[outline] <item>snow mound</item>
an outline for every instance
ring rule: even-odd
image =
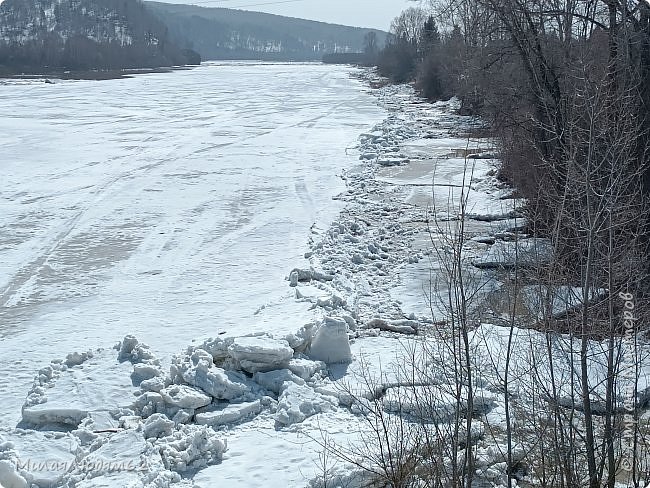
[[[228,372],[221,368],[216,367],[213,363],[213,356],[208,352],[202,349],[196,349],[190,354],[179,355],[174,357],[170,369],[171,381],[180,384],[185,383],[199,388],[214,398],[228,400],[236,398],[248,391],[248,387],[245,383],[245,379],[233,372]]]
[[[155,413],[161,413],[170,414],[169,409],[160,393],[154,392],[145,392],[137,398],[133,405],[134,413],[136,413],[143,418],[147,418]]]
[[[93,351],[86,351],[88,352],[81,353],[77,352],[71,353],[66,356],[66,359],[64,364],[68,367],[78,366],[84,363],[89,359],[93,357]]]
[[[116,345],[116,349],[118,349],[118,361],[128,361],[134,364],[147,362],[151,364],[159,364],[158,360],[147,345],[139,342],[135,336],[127,335],[121,342]]]
[[[156,440],[153,445],[159,453],[166,468],[173,471],[182,472],[192,469],[202,468],[221,461],[223,454],[227,448],[226,442],[221,440],[211,427],[203,425],[182,425],[170,435]]]
[[[302,422],[307,418],[320,413],[330,411],[338,406],[338,399],[334,397],[321,394],[306,385],[299,385],[292,382],[288,382],[284,384],[282,392],[279,398],[275,418],[277,422],[286,426]]]
[[[327,363],[344,363],[352,361],[349,339],[347,333],[347,323],[342,319],[335,317],[326,317],[321,325],[316,332],[311,344],[308,354],[310,358]]]

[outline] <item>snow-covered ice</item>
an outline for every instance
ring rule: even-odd
[[[345,67],[243,63],[209,63],[193,70],[156,74],[103,82],[3,83],[0,110],[2,164],[0,198],[0,327],[1,377],[0,428],[7,433],[18,424],[64,424],[74,428],[89,414],[98,422],[91,429],[145,429],[133,414],[149,416],[160,414],[178,419],[171,431],[148,426],[147,435],[170,437],[160,462],[169,469],[219,458],[221,435],[208,448],[195,448],[206,431],[181,431],[182,422],[212,401],[230,400],[263,388],[236,371],[223,370],[216,363],[217,349],[199,352],[203,338],[227,333],[236,338],[225,347],[226,365],[252,372],[286,367],[306,381],[325,366],[300,355],[310,337],[299,332],[314,319],[311,302],[298,300],[285,279],[293,268],[310,270],[304,255],[314,228],[327,229],[344,205],[331,198],[346,189],[339,175],[358,159],[345,150],[357,144],[357,137],[385,115],[374,99]],[[85,472],[71,475],[79,486],[125,486],[142,477],[130,471],[91,477]],[[243,399],[230,418],[241,418],[270,406]],[[329,281],[333,277],[314,271],[308,279]],[[37,372],[43,368],[42,384],[32,385]],[[79,437],[96,436],[82,426]],[[129,335],[118,352],[111,347]],[[181,352],[196,339],[193,352]],[[31,388],[27,406],[20,410]],[[177,475],[160,475],[173,481]]]
[[[307,386],[294,383],[296,382],[289,381],[282,386],[281,393],[279,397],[276,416],[276,420],[283,425],[289,425],[301,422],[307,418],[322,412],[326,412],[334,408],[338,405],[338,398],[322,394]]]
[[[37,370],[69,353],[110,346],[128,334],[134,335],[161,356],[169,358],[192,340],[233,330],[242,335],[253,332],[294,333],[313,318],[311,313],[283,283],[290,269],[309,266],[303,256],[313,223],[326,228],[343,206],[331,198],[345,188],[338,174],[357,159],[345,149],[356,144],[358,135],[383,117],[383,111],[345,67],[243,63],[208,64],[192,70],[137,76],[131,79],[2,85],[0,100],[1,165],[0,212],[0,295],[1,377],[13,380],[0,382],[0,424],[11,427],[20,419],[20,406]]]
[[[466,196],[466,283],[487,296],[501,292],[502,285],[486,267],[507,268],[513,246],[525,256],[550,253],[548,241],[523,236],[519,202],[494,178],[497,161],[492,142],[466,136],[482,122],[456,114],[458,100],[425,105],[408,86],[391,86],[371,92],[349,76],[350,68],[314,65],[210,63],[193,70],[101,82],[64,82],[53,84],[2,84],[0,147],[9,158],[1,170],[0,224],[6,231],[0,238],[0,351],[5,359],[0,367],[0,397],[0,482],[14,486],[41,485],[86,487],[319,486],[322,435],[341,443],[354,442],[365,427],[364,407],[375,401],[381,411],[422,415],[416,397],[423,395],[436,399],[429,420],[446,423],[454,405],[448,378],[433,365],[418,371],[408,369],[408,358],[423,359],[421,348],[445,322],[445,311],[434,298],[445,293],[444,266],[431,250],[430,213],[453,227]],[[503,421],[499,381],[502,353],[507,330],[483,323],[471,336],[478,370],[472,434],[477,438]],[[504,460],[482,444],[479,463],[485,479],[502,480]],[[535,331],[517,330],[513,340],[523,355],[542,337]],[[558,312],[580,303],[570,288],[558,289]],[[332,478],[347,483],[359,475],[349,466],[337,466]],[[533,287],[523,289],[533,317],[539,308]],[[49,471],[26,466],[25,461],[59,461]],[[558,363],[571,346],[558,337]],[[442,347],[438,366],[453,361]]]
[[[90,413],[105,412],[130,406],[134,399],[135,388],[130,377],[132,365],[118,362],[115,350],[105,349],[94,353],[86,361],[70,366],[65,363],[54,362],[40,371],[22,409],[22,420],[28,424],[38,426],[50,424],[63,424],[75,427]]]
[[[540,238],[531,238],[514,242],[500,241],[496,242],[484,255],[473,260],[474,266],[481,268],[511,268],[516,265],[523,266],[540,266],[549,263],[553,253],[553,247],[550,239]]]
[[[280,339],[276,339],[266,336],[258,336],[256,337],[240,337],[235,339],[228,349],[230,355],[239,365],[241,369],[250,373],[279,369],[286,366],[289,360],[293,357],[294,351],[286,340]]]
[[[260,413],[263,407],[259,399],[252,402],[237,404],[230,404],[219,410],[207,411],[196,414],[196,423],[214,426],[233,424],[242,420],[243,418]]]

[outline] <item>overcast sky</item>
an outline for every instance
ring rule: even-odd
[[[402,10],[411,6],[416,6],[417,2],[405,0],[248,0],[159,0],[171,3],[181,3],[212,7],[237,8],[247,10],[257,11],[340,24],[363,27],[370,27],[388,31],[391,22]]]

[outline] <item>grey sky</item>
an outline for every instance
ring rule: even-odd
[[[406,0],[284,0],[283,4],[281,0],[158,0],[173,3],[193,4],[208,7],[238,8],[246,10],[259,11],[275,14],[354,26],[377,28],[383,30],[388,30],[391,22],[401,11],[410,6],[416,6],[417,2]]]

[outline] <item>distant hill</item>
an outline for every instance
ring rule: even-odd
[[[139,68],[169,66],[201,62],[197,54],[177,47],[169,38],[166,26],[138,0],[5,0],[0,6],[0,72],[40,72],[63,69],[73,70]]]
[[[203,59],[221,60],[227,59],[284,60],[321,60],[324,54],[335,52],[355,52],[362,51],[364,46],[364,37],[371,31],[376,32],[378,44],[383,46],[386,36],[385,32],[375,30],[331,24],[262,13],[220,8],[212,8],[155,2],[146,2],[147,6],[168,26],[170,36],[178,45],[197,51]]]

